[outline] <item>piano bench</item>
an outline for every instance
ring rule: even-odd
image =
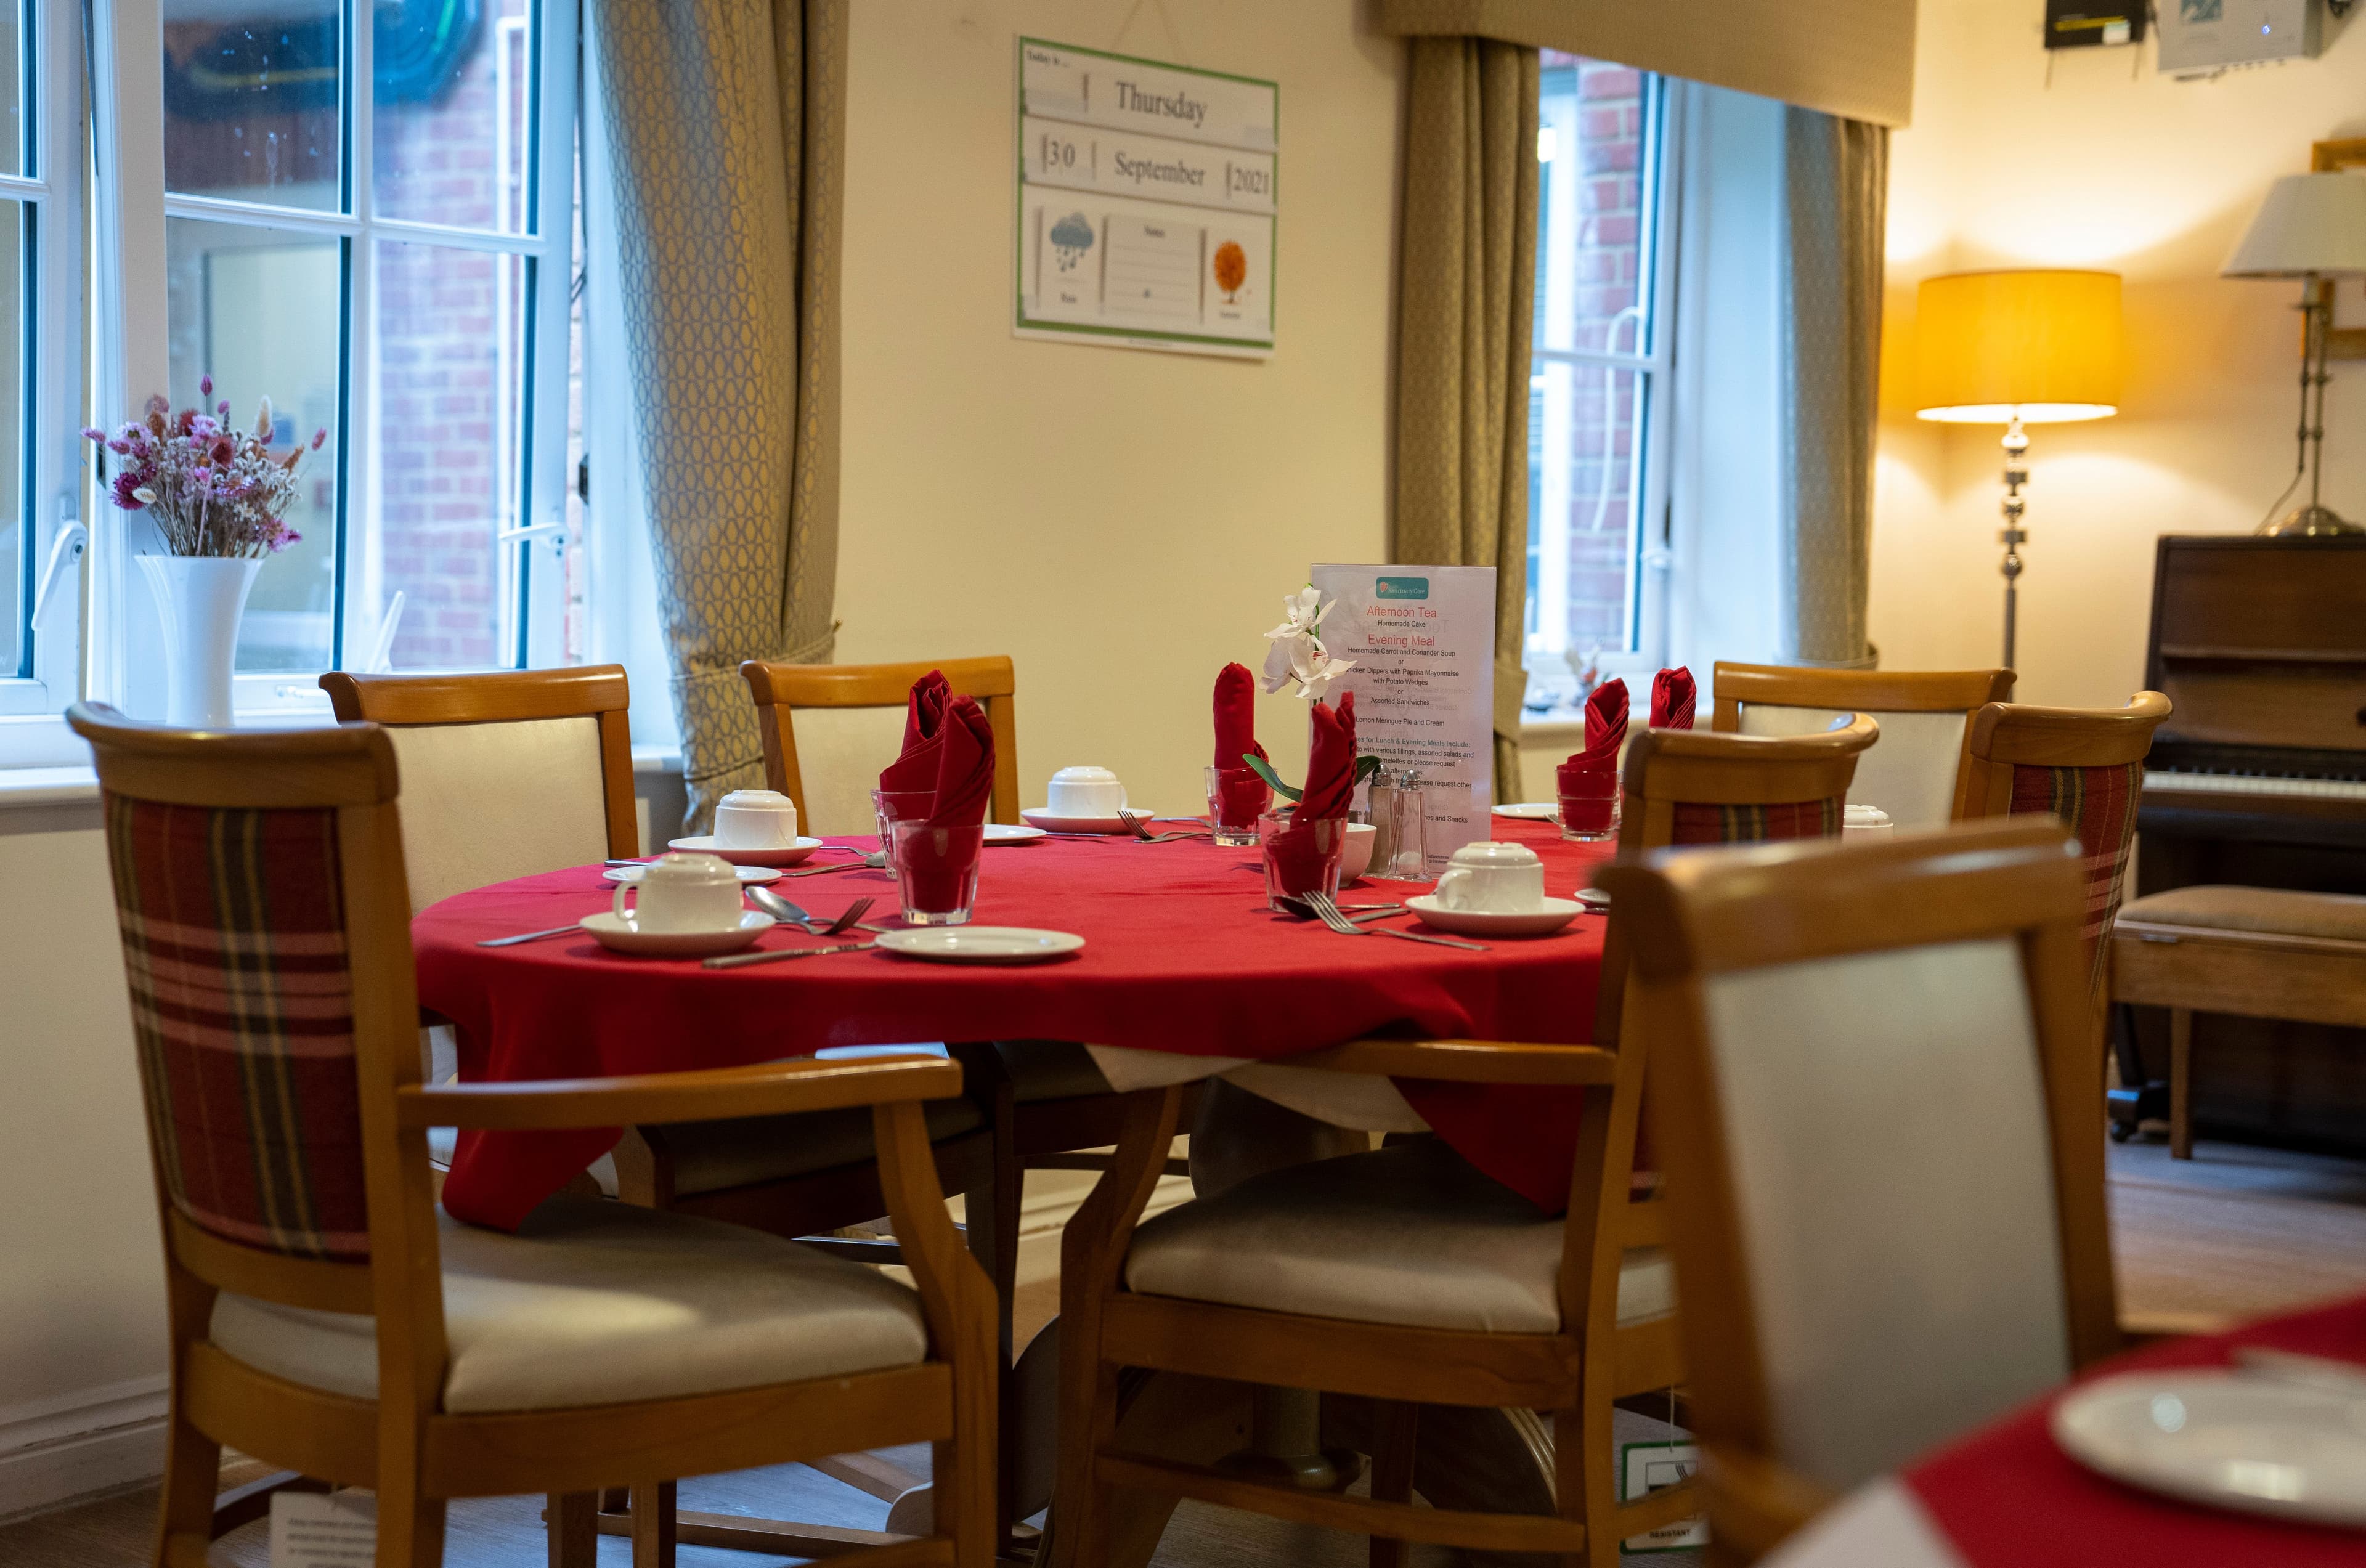
[[[2191,1157],[2191,1013],[2198,1011],[2366,1028],[2366,897],[2248,886],[2203,885],[2181,887],[2130,901],[2122,907],[2112,931],[2112,1001],[2169,1009],[2171,1054],[2169,1096],[2172,1157]]]

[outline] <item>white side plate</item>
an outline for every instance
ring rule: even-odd
[[[884,932],[877,937],[877,947],[900,954],[938,962],[1007,964],[1040,962],[1082,949],[1086,939],[1072,933],[1037,929],[968,926],[927,928]]]
[[[1416,895],[1404,901],[1423,923],[1450,933],[1502,937],[1541,936],[1560,931],[1583,911],[1585,906],[1574,900],[1544,897],[1535,910],[1516,912],[1496,912],[1452,909],[1442,906],[1434,895]]]
[[[2320,1523],[2366,1528],[2366,1399],[2295,1383],[2219,1371],[2129,1372],[2084,1384],[2058,1400],[2049,1419],[2053,1438],[2077,1461],[2128,1484],[2205,1506]]]
[[[1020,814],[1027,823],[1040,829],[1052,832],[1109,834],[1130,834],[1132,830],[1124,820],[1117,816],[1073,818],[1056,816],[1046,807],[1022,808]],[[1152,813],[1138,807],[1127,807],[1125,812],[1153,833],[1161,830]]]
[[[634,920],[618,919],[613,912],[603,910],[584,916],[580,923],[601,944],[614,951],[637,955],[670,957],[704,956],[732,952],[748,946],[775,923],[772,917],[754,911],[744,911],[737,927],[703,931],[663,932],[641,931]]]
[[[801,837],[789,846],[769,849],[726,848],[717,845],[712,835],[670,840],[668,849],[678,852],[709,853],[740,866],[780,867],[796,864],[805,860],[825,845],[820,838]]]
[[[1043,839],[1047,835],[1042,828],[1022,825],[986,823],[984,827],[984,843],[989,845],[1031,842]]]
[[[1559,821],[1559,807],[1557,802],[1530,802],[1498,805],[1490,808],[1493,816],[1517,820]]]
[[[780,870],[764,866],[738,865],[734,868],[742,886],[770,883],[780,879]],[[641,865],[608,867],[602,873],[605,880],[621,884],[637,884],[645,878],[648,867]]]

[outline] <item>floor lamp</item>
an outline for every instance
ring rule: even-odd
[[[1955,274],[1927,279],[1919,288],[1915,367],[1919,418],[1943,423],[2002,424],[2005,458],[2001,570],[2005,580],[2003,665],[2014,667],[2019,548],[2029,537],[2022,525],[2029,424],[2099,419],[2117,412],[2123,362],[2120,276],[2112,273],[2062,270],[2017,270]]]

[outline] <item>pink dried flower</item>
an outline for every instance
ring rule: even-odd
[[[213,380],[208,372],[201,375],[199,390],[202,396],[211,397],[213,389]]]

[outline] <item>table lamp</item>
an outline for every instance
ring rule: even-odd
[[[2121,278],[2114,273],[2070,270],[2016,270],[1954,274],[1924,280],[1919,290],[1916,351],[1918,417],[1933,422],[2004,424],[2003,574],[2005,581],[2003,665],[2014,664],[2017,581],[2022,566],[2018,547],[2029,537],[2021,525],[2025,505],[2020,489],[2028,482],[2026,423],[2092,420],[2116,414],[2122,374]]]
[[[2236,278],[2300,278],[2304,282],[2300,308],[2304,321],[2296,471],[2285,497],[2306,477],[2310,482],[2309,502],[2277,518],[2273,503],[2257,533],[2272,536],[2319,536],[2366,532],[2321,504],[2324,389],[2330,378],[2325,364],[2332,323],[2332,277],[2366,273],[2366,178],[2338,172],[2290,175],[2276,181],[2220,276]]]

